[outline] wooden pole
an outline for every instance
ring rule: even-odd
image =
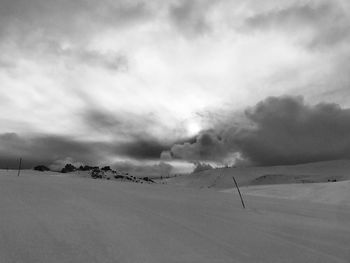
[[[239,194],[243,208],[245,209],[245,206],[241,193],[237,183],[233,175],[232,177],[234,182]]]
[[[20,158],[19,162],[18,175],[19,176],[20,175],[22,160],[22,158]]]

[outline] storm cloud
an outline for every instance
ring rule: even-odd
[[[35,165],[42,164],[49,165],[53,163],[54,161],[64,159],[68,157],[74,158],[88,162],[91,162],[99,159],[99,155],[97,151],[95,151],[92,143],[83,143],[71,138],[59,136],[38,135],[34,136],[21,136],[15,133],[6,133],[0,135],[0,156],[1,168],[15,168],[18,164],[18,159],[21,158],[23,159],[24,168],[30,168]]]
[[[161,153],[169,148],[174,144],[188,142],[194,138],[180,137],[175,136],[171,129],[162,126],[159,119],[155,116],[146,114],[142,115],[122,112],[112,113],[105,110],[98,110],[92,108],[84,112],[76,119],[81,126],[90,131],[90,135],[95,139],[75,137],[66,135],[54,135],[34,133],[30,134],[4,133],[0,135],[0,166],[4,168],[8,167],[15,168],[20,157],[24,159],[24,167],[29,168],[39,164],[43,164],[47,165],[61,163],[65,160],[87,164],[107,164],[114,163],[116,159],[123,160],[128,160],[131,164],[134,160],[141,167],[143,167],[142,161],[151,161],[155,162],[159,161]],[[157,136],[157,129],[163,130],[168,129],[167,136]],[[174,136],[170,137],[171,131]]]
[[[116,153],[121,154],[125,156],[132,157],[136,159],[152,159],[150,160],[158,159],[163,151],[167,149],[171,146],[171,143],[163,143],[154,139],[138,138],[140,139],[135,140],[131,142],[122,143],[120,144],[116,147],[117,149]]]
[[[13,133],[0,134],[0,168],[15,168],[18,164],[18,159],[23,158],[25,168],[30,168],[39,164],[51,165],[64,160],[72,160],[69,162],[77,162],[96,165],[103,164],[110,164],[115,158],[139,161],[152,160],[157,161],[162,151],[168,148],[168,144],[164,145],[160,142],[153,140],[144,138],[127,142],[113,141],[108,142],[104,141],[85,141],[70,137],[47,135],[39,135],[23,136]]]
[[[205,131],[198,135],[195,142],[191,143],[187,142],[183,144],[176,144],[172,147],[170,152],[172,156],[181,158],[190,161],[200,161],[198,160],[206,161],[210,160],[217,161],[221,160],[227,153],[227,145],[220,136],[213,131]],[[164,152],[163,155],[167,155]]]
[[[256,126],[251,129],[245,129],[234,135],[233,141],[244,156],[254,163],[264,165],[292,164],[337,159],[343,159],[350,158],[350,109],[343,109],[337,104],[322,103],[312,106],[306,104],[301,97],[288,97],[276,98],[273,97],[259,103],[253,108],[245,112],[247,117]]]
[[[245,115],[250,124],[245,127],[234,127],[226,131],[217,126],[215,131],[201,133],[197,138],[197,142],[190,144],[174,145],[171,149],[172,155],[176,158],[193,160],[214,161],[223,160],[235,155],[254,165],[276,165],[295,164],[319,161],[350,158],[350,109],[342,109],[338,104],[324,103],[313,105],[306,104],[302,97],[286,97],[270,97],[260,102],[254,107],[245,110]]]

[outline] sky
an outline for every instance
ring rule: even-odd
[[[57,167],[67,162],[78,164],[109,164],[126,169],[170,170],[179,172],[192,169],[195,162],[207,162],[216,165],[270,165],[291,164],[335,159],[350,158],[350,142],[347,135],[350,131],[350,78],[348,73],[350,68],[350,3],[345,0],[323,1],[288,0],[284,1],[272,0],[261,1],[245,0],[179,0],[175,1],[89,0],[0,0],[0,167],[16,166],[20,156],[27,168],[40,163]]]

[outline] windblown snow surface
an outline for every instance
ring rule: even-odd
[[[95,262],[166,263],[177,262],[223,263],[246,262],[328,262],[350,262],[350,208],[347,202],[322,202],[322,198],[316,202],[284,196],[268,194],[268,189],[257,188],[249,194],[243,192],[247,209],[242,208],[237,193],[230,190],[225,192],[204,188],[189,188],[172,185],[153,184],[149,185],[98,180],[47,173],[22,172],[21,176],[5,171],[0,171],[0,263]],[[333,184],[334,195],[337,196],[337,186],[349,189],[349,181]]]

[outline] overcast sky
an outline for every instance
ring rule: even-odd
[[[259,1],[241,0],[134,1],[130,0],[0,0],[0,154],[1,168],[22,155],[30,166],[40,162],[48,164],[65,162],[134,164],[139,165],[167,162],[177,167],[188,167],[187,162],[206,161],[221,164],[238,162],[262,165],[287,164],[350,157],[350,148],[346,134],[350,133],[350,86],[350,42],[350,2],[345,0],[334,1],[274,0]],[[273,145],[272,133],[280,140],[279,150]],[[283,149],[292,147],[292,153],[285,153]],[[331,144],[322,144],[325,139]],[[310,148],[306,150],[300,144]]]

